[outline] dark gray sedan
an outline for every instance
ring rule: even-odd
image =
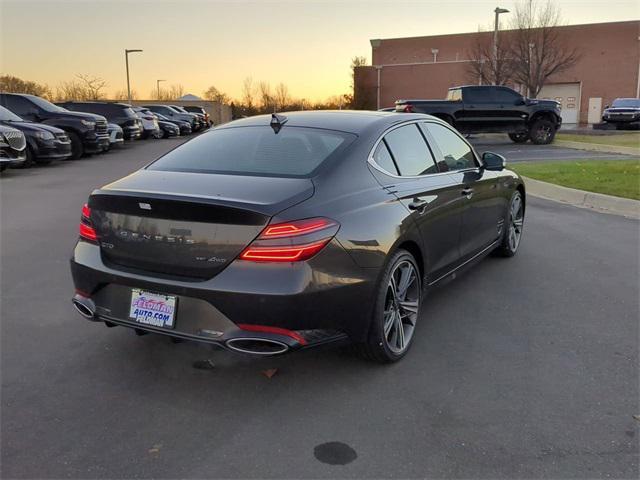
[[[525,207],[525,186],[517,174],[504,168],[504,158],[487,152],[480,159],[472,147],[449,125],[428,115],[378,112],[315,112],[253,117],[225,124],[180,146],[139,171],[94,191],[82,211],[79,239],[70,264],[76,289],[73,304],[88,319],[132,328],[141,334],[150,332],[216,344],[237,352],[270,355],[345,339],[353,341],[366,357],[385,362],[398,360],[408,352],[420,315],[421,302],[427,290],[492,252],[513,257],[521,240]]]

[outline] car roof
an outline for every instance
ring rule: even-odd
[[[328,129],[358,134],[372,127],[385,128],[394,124],[415,119],[433,119],[434,117],[422,114],[417,114],[373,111],[343,110],[318,110],[314,111],[303,111],[278,113],[277,115],[286,117],[287,121],[283,127],[291,126]],[[233,121],[217,128],[229,128],[247,126],[269,126],[273,115],[259,115]]]

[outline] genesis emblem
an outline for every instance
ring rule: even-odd
[[[151,210],[151,205],[148,203],[139,203],[139,208],[145,210]]]

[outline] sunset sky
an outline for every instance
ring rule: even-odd
[[[364,55],[370,60],[369,39],[427,35],[477,31],[479,26],[488,27],[493,22],[493,10],[497,5],[514,10],[513,0],[414,0],[380,0],[198,1],[194,0],[145,2],[125,0],[67,1],[0,0],[1,43],[0,72],[47,84],[51,87],[78,74],[87,74],[105,78],[109,93],[126,88],[124,49],[140,48],[145,52],[130,55],[131,83],[140,98],[147,98],[155,88],[156,79],[166,79],[165,85],[182,84],[186,92],[201,95],[210,84],[233,97],[240,95],[243,78],[250,76],[256,83],[263,79],[273,85],[284,81],[293,96],[316,100],[349,91],[349,62],[354,55]],[[640,0],[557,0],[565,23],[572,24],[632,20],[640,18]]]

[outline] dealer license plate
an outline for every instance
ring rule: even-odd
[[[169,295],[153,293],[138,289],[132,289],[132,293],[129,318],[135,322],[151,326],[166,328],[174,328],[174,324],[177,301],[177,297]]]

